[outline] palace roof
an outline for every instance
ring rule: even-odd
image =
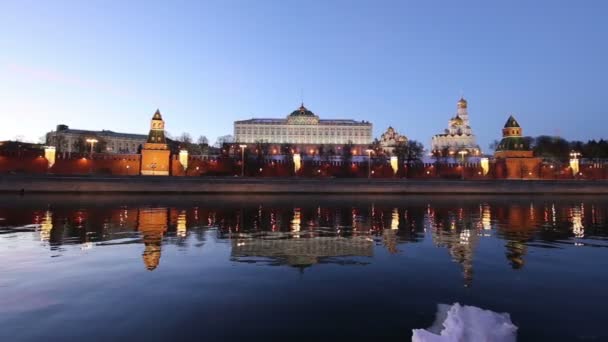
[[[120,138],[138,140],[146,140],[148,136],[140,134],[124,133],[116,132],[109,130],[103,130],[99,131],[76,129],[72,129],[68,128],[55,132],[64,134],[85,135],[93,135],[102,137],[115,138]]]

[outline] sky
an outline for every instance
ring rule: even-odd
[[[203,134],[213,143],[219,135],[233,134],[233,122],[254,117],[283,118],[298,107],[301,101],[323,119],[341,118],[372,121],[376,138],[390,125],[410,139],[418,140],[430,148],[431,137],[447,128],[448,120],[455,114],[457,101],[462,94],[468,100],[471,125],[484,152],[491,142],[501,137],[501,128],[511,113],[518,119],[526,135],[553,135],[580,140],[606,138],[608,77],[608,1],[364,1],[294,0],[202,1],[60,1],[0,0],[0,140],[19,138],[36,142],[59,123],[82,129],[99,129],[146,134],[151,117],[158,107],[163,114],[168,132],[175,137],[186,131],[195,138]]]

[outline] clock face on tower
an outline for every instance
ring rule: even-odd
[[[163,129],[163,122],[161,121],[153,121],[152,124],[152,128],[155,129]]]

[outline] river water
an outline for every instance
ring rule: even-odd
[[[0,341],[98,341],[119,340],[142,341],[169,340],[213,341],[326,340],[372,341],[383,340],[410,341],[413,329],[426,328],[434,322],[437,305],[458,303],[507,314],[518,328],[518,341],[608,341],[608,197],[434,196],[241,196],[111,195],[4,195],[0,197]]]

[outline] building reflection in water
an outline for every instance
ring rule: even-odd
[[[231,256],[236,261],[244,261],[249,262],[250,260],[243,258],[256,257],[269,258],[281,264],[285,264],[296,267],[307,267],[319,263],[321,259],[333,257],[338,257],[361,256],[369,257],[373,256],[373,239],[364,237],[353,237],[347,238],[338,236],[330,237],[319,236],[315,237],[293,238],[285,234],[280,233],[275,236],[255,237],[242,236],[231,240]]]
[[[425,220],[428,225],[427,230],[431,231],[432,239],[436,246],[447,248],[453,261],[461,264],[464,284],[467,287],[471,286],[473,281],[473,262],[474,250],[479,236],[478,232],[475,228],[479,224],[475,224],[469,213],[462,208],[457,209],[456,212],[436,209],[429,206],[427,211]]]
[[[167,231],[168,225],[168,208],[143,208],[138,210],[138,230],[140,231],[145,247],[142,257],[145,265],[148,270],[153,270],[157,268],[159,264],[161,255],[161,246],[164,233]]]
[[[581,246],[604,241],[608,235],[606,224],[606,203],[602,200],[571,202],[565,200],[558,202],[537,198],[532,200],[510,200],[492,199],[480,202],[467,200],[456,204],[442,201],[398,207],[393,203],[381,201],[363,204],[332,202],[327,205],[320,205],[316,202],[287,205],[281,202],[275,205],[245,204],[235,203],[224,206],[217,204],[187,207],[148,207],[80,204],[76,207],[64,205],[38,208],[0,208],[1,225],[5,227],[17,227],[30,232],[32,222],[38,238],[59,256],[65,251],[61,245],[77,244],[86,249],[93,246],[144,242],[143,261],[147,269],[154,270],[159,266],[163,242],[185,247],[203,247],[203,242],[189,246],[187,236],[204,241],[209,230],[215,231],[219,240],[229,240],[232,258],[240,261],[260,257],[272,259],[275,263],[292,265],[300,267],[325,262],[345,263],[344,257],[372,257],[376,248],[381,248],[392,254],[407,252],[406,244],[431,239],[434,245],[446,249],[451,259],[459,265],[466,286],[472,285],[474,274],[474,255],[482,238],[501,239],[505,248],[498,252],[504,255],[509,265],[516,270],[525,266],[531,244],[561,246],[566,242]],[[164,237],[170,230],[178,238]]]

